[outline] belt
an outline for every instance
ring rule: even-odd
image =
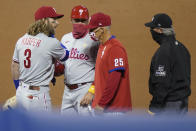
[[[39,91],[40,89],[40,87],[38,86],[29,86],[30,91],[31,90],[35,90]]]
[[[79,86],[87,84],[87,82],[85,83],[73,84],[66,84],[66,85],[70,90],[77,89]]]

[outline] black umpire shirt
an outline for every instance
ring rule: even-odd
[[[150,70],[149,87],[149,91],[150,93],[153,97],[150,104],[149,109],[153,112],[158,112],[163,108],[165,103],[169,101],[175,101],[182,100],[188,97],[191,93],[190,85],[191,81],[191,70],[190,55],[188,51],[184,45],[178,41],[177,42],[174,35],[170,36],[168,36],[164,37],[160,43],[160,47],[155,53],[152,59],[151,64]]]

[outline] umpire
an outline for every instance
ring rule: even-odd
[[[190,85],[191,81],[191,63],[189,51],[187,49],[182,43],[176,40],[174,31],[172,27],[172,21],[170,17],[166,14],[160,13],[161,14],[156,14],[153,18],[151,22],[145,24],[145,26],[150,28],[150,30],[153,40],[157,42],[161,46],[157,50],[152,58],[150,70],[149,87],[149,91],[152,96],[152,99],[150,103],[148,113],[155,115],[159,115],[157,114],[164,115],[170,114],[179,115],[183,115],[187,113],[188,109],[188,98],[191,93]]]

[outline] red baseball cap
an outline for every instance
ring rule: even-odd
[[[56,11],[53,7],[47,6],[43,6],[41,7],[36,11],[34,15],[35,17],[35,19],[36,21],[43,18],[49,18],[47,17],[54,18],[60,18],[64,16],[63,14],[57,14]]]
[[[103,27],[112,25],[111,24],[111,20],[110,16],[100,12],[98,13],[96,13],[91,16],[90,21],[88,25],[89,30],[90,29],[93,29],[99,27]]]
[[[85,6],[81,5],[77,5],[79,6],[75,6],[72,10],[71,15],[71,19],[83,19],[88,20],[89,18],[89,14],[88,10]]]

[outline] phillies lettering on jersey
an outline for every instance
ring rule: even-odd
[[[69,58],[79,59],[84,60],[88,60],[89,58],[89,56],[83,53],[80,53],[77,48],[72,48],[70,54]]]
[[[61,41],[67,48],[70,52],[70,55],[68,60],[64,62],[65,68],[64,74],[65,76],[65,83],[72,84],[81,83],[90,82],[94,81],[94,74],[95,64],[98,47],[98,42],[94,41],[90,36],[89,34],[86,34],[86,36],[80,39],[75,39],[72,34],[73,33],[68,33],[63,36]]]

